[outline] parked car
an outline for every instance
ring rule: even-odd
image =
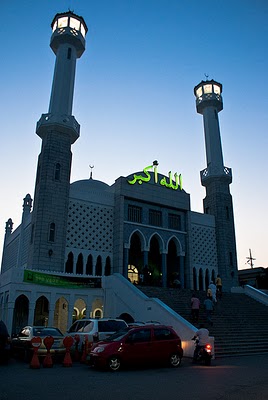
[[[0,364],[7,364],[9,360],[10,356],[10,337],[7,328],[5,324],[1,319],[0,322]]]
[[[73,337],[78,336],[79,338],[78,348],[81,352],[85,341],[85,336],[87,336],[89,345],[90,346],[95,342],[106,339],[111,335],[120,330],[127,328],[127,324],[124,320],[120,319],[104,318],[92,318],[88,319],[84,319],[76,320],[73,324],[67,331],[67,335]]]
[[[42,343],[37,352],[38,356],[46,356],[47,352],[44,342],[45,337],[51,336],[54,338],[54,342],[51,348],[50,352],[52,356],[62,356],[65,354],[66,350],[63,344],[64,335],[59,329],[54,327],[34,326],[26,326],[21,329],[19,333],[12,338],[11,343],[11,351],[14,356],[19,356],[23,357],[25,361],[29,362],[31,360],[33,353],[33,347],[31,341],[33,337],[39,337],[42,339]]]
[[[164,363],[168,364],[173,367],[177,367],[181,364],[181,360],[183,356],[183,350],[181,346],[181,340],[173,328],[163,325],[146,325],[130,328],[116,333],[105,340],[94,344],[91,350],[89,362],[92,366],[107,368],[112,371],[116,371],[120,369],[122,365],[129,366],[142,366],[146,364],[152,364],[152,365]]]

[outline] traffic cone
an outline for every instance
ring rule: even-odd
[[[63,343],[66,349],[66,351],[63,362],[63,366],[66,367],[71,367],[72,365],[72,361],[70,353],[70,349],[72,346],[74,341],[72,337],[70,336],[66,336],[63,341]]]
[[[47,351],[47,353],[44,359],[43,363],[43,367],[48,368],[54,367],[53,366],[53,362],[50,351],[52,346],[54,342],[54,338],[51,336],[49,336],[45,338],[43,342],[46,347]]]
[[[31,341],[31,343],[33,347],[33,355],[32,359],[30,363],[30,368],[35,369],[40,369],[40,364],[39,359],[37,354],[38,352],[39,347],[41,346],[42,340],[40,337],[33,337]]]

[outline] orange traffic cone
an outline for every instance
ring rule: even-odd
[[[43,367],[49,368],[53,367],[53,362],[50,351],[52,346],[54,342],[54,338],[52,336],[48,336],[43,340],[45,347],[46,345],[47,353],[43,362]]]
[[[65,358],[64,356],[63,365],[65,367],[71,367],[72,365],[72,361],[70,353],[70,349],[72,346],[74,341],[72,337],[70,336],[66,336],[63,341],[63,343],[66,349]]]
[[[32,359],[30,363],[30,368],[35,369],[40,369],[40,364],[39,359],[37,354],[38,352],[39,347],[41,346],[42,340],[40,337],[33,337],[31,341],[31,343],[33,347],[33,355]]]

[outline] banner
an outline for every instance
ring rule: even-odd
[[[24,282],[42,285],[50,286],[54,286],[68,288],[101,288],[101,278],[89,278],[61,276],[43,273],[30,270],[24,270]]]

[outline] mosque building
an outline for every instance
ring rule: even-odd
[[[41,150],[38,160],[34,199],[28,194],[24,197],[21,223],[14,231],[12,218],[6,222],[0,278],[0,319],[4,319],[11,333],[16,333],[23,325],[42,324],[58,326],[65,332],[74,319],[85,316],[101,317],[106,315],[104,301],[108,296],[103,281],[114,274],[120,274],[128,283],[168,287],[178,285],[183,288],[205,291],[210,281],[220,274],[226,291],[237,285],[237,260],[233,208],[230,187],[232,180],[232,170],[224,165],[221,142],[218,114],[223,108],[222,85],[214,80],[201,81],[194,89],[197,112],[203,115],[207,166],[201,173],[201,184],[205,187],[204,214],[190,210],[190,195],[184,190],[181,175],[177,171],[161,174],[158,160],[148,160],[148,164],[127,177],[121,176],[111,185],[91,178],[70,183],[72,158],[71,145],[79,139],[80,125],[72,114],[76,61],[84,53],[87,25],[82,17],[70,11],[56,15],[51,23],[52,31],[50,45],[56,57],[55,67],[48,113],[42,114],[36,128],[36,133],[41,139]]]

